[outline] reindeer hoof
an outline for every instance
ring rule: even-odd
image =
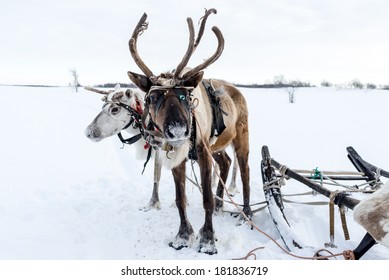
[[[215,199],[215,211],[218,212],[222,210],[223,205],[223,201],[219,200],[220,199]]]
[[[236,219],[236,226],[240,226],[244,224],[250,220],[250,222],[253,215],[251,210],[249,206],[247,210],[244,206],[243,211],[243,213],[238,213],[240,212],[235,213],[231,213],[231,216]],[[245,215],[242,214],[244,213]]]
[[[252,211],[250,206],[244,206],[243,209],[243,211],[247,217],[251,219],[251,218],[253,215]]]
[[[232,198],[235,194],[239,194],[240,192],[236,185],[231,184],[228,189],[228,192]]]
[[[213,255],[218,253],[218,252],[214,243],[214,242],[211,241],[207,244],[200,244],[198,248],[198,252],[200,253],[204,253],[209,255]]]
[[[175,241],[169,243],[169,246],[177,250],[180,250],[184,248],[191,247],[189,246],[193,243],[194,237],[193,233],[186,234],[179,236],[178,234],[177,236],[175,240]]]
[[[197,239],[200,239],[198,250],[199,253],[203,253],[211,255],[216,254],[217,254],[217,251],[215,243],[217,240],[214,235],[214,232],[205,230],[203,227],[200,231],[198,237],[197,235]]]
[[[145,206],[143,207],[139,207],[138,210],[143,212],[147,212],[153,209],[149,206]]]
[[[140,211],[147,212],[151,210],[161,210],[161,206],[159,201],[154,203],[150,202],[147,206],[141,207],[139,209]]]
[[[179,245],[174,243],[176,242],[170,242],[169,245],[169,247],[173,248],[177,250],[182,250],[180,249],[186,248],[189,246],[187,245]]]

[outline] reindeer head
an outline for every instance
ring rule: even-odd
[[[133,116],[132,110],[141,114],[143,113],[143,95],[139,92],[130,89],[124,90],[117,86],[116,86],[114,90],[106,91],[98,90],[93,88],[85,87],[85,89],[105,95],[103,97],[104,104],[102,110],[87,127],[85,131],[86,136],[93,141],[97,142],[103,139],[119,133],[122,130],[130,123]]]
[[[187,141],[190,136],[192,118],[191,115],[192,93],[201,81],[203,77],[203,70],[217,60],[220,56],[224,47],[224,39],[219,29],[215,25],[212,29],[216,36],[218,41],[218,46],[215,53],[201,64],[191,69],[187,68],[186,66],[199,43],[203,34],[207,18],[212,13],[216,13],[215,9],[206,10],[204,17],[202,18],[200,27],[196,41],[194,31],[193,22],[191,18],[187,18],[189,30],[189,42],[187,50],[182,60],[173,73],[163,73],[156,77],[146,65],[140,57],[137,50],[137,39],[140,33],[146,30],[148,25],[146,21],[148,15],[144,14],[135,28],[129,43],[129,49],[134,60],[145,75],[138,74],[129,71],[128,76],[140,89],[146,92],[145,101],[145,112],[169,144],[174,147],[180,146]]]

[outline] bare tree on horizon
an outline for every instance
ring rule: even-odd
[[[69,70],[73,79],[73,80],[71,84],[71,87],[72,85],[75,89],[77,93],[78,91],[78,87],[80,86],[78,78],[79,78],[79,76],[77,70],[74,68],[73,68]]]

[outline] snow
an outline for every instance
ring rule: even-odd
[[[213,217],[218,254],[212,256],[196,252],[197,240],[192,247],[176,251],[168,246],[178,232],[179,220],[177,210],[174,206],[175,194],[172,176],[169,171],[163,170],[160,189],[161,210],[139,211],[150,199],[153,181],[153,165],[149,164],[142,176],[143,162],[136,159],[133,147],[124,147],[115,136],[95,144],[84,136],[84,130],[101,109],[100,97],[82,89],[77,93],[69,88],[52,88],[0,86],[0,96],[3,103],[0,115],[2,133],[0,149],[0,226],[0,259],[160,259],[201,260],[231,259],[243,257],[254,248],[265,247],[255,252],[257,259],[278,260],[295,259],[284,252],[267,237],[227,213],[217,213]],[[292,168],[356,171],[347,158],[346,147],[352,145],[364,159],[385,169],[389,169],[387,135],[386,135],[388,91],[338,90],[334,88],[307,88],[296,90],[296,104],[288,104],[288,94],[280,89],[242,89],[249,105],[250,147],[251,201],[255,203],[264,200],[260,170],[261,146],[268,145],[272,157]],[[296,236],[304,249],[291,248],[293,254],[309,258],[329,241],[328,206],[313,206],[285,203],[285,213],[291,225],[290,236]],[[329,249],[334,253],[356,248],[366,231],[353,220],[352,210],[346,213],[351,240],[344,241],[339,215],[335,213],[335,242],[338,247]],[[187,181],[188,217],[197,235],[204,221],[201,196],[197,188]],[[254,214],[253,222],[278,242],[283,244],[266,209]],[[365,255],[363,259],[389,259],[389,249],[377,244]],[[281,190],[285,193],[309,192],[309,188],[289,179]],[[296,201],[329,201],[324,196],[292,197]],[[241,192],[233,197],[239,204],[243,198]],[[225,204],[225,210],[234,210],[233,206]],[[191,177],[190,163],[186,174]],[[241,188],[240,176],[237,187]]]

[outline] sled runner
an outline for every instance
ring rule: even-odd
[[[284,210],[284,202],[289,202],[281,192],[281,188],[285,183],[285,179],[293,179],[311,188],[313,191],[325,196],[330,199],[330,242],[325,244],[328,247],[336,247],[334,243],[334,229],[333,224],[334,204],[340,207],[342,226],[347,240],[348,232],[343,209],[345,207],[352,210],[360,208],[353,212],[355,220],[363,226],[368,232],[358,246],[353,252],[355,259],[360,259],[377,241],[383,245],[388,246],[389,233],[385,231],[385,226],[389,222],[385,215],[389,210],[384,203],[388,200],[382,194],[374,199],[386,200],[378,203],[386,208],[378,210],[367,206],[372,205],[377,205],[377,201],[373,203],[369,203],[369,198],[362,200],[361,207],[357,206],[361,201],[352,197],[350,193],[355,191],[370,192],[374,192],[379,189],[383,184],[379,178],[384,177],[389,178],[389,172],[382,169],[366,161],[357,153],[353,147],[347,147],[348,157],[357,170],[357,172],[336,172],[313,170],[293,170],[271,158],[268,146],[262,146],[262,155],[261,168],[264,192],[269,212],[283,243],[290,252],[291,245],[300,248],[302,244],[290,229],[290,225]],[[381,211],[383,215],[378,215],[379,217],[376,224],[372,225],[366,222],[372,215],[372,211]],[[334,191],[324,186],[326,183],[332,185],[344,187],[345,190],[338,190]],[[360,185],[349,185],[338,183],[342,181],[349,182],[363,181]],[[322,205],[324,203],[328,205],[328,201],[320,203],[311,203]],[[386,191],[386,197],[389,197],[389,191]],[[377,234],[376,230],[377,226],[380,230]],[[383,189],[387,190],[387,185]],[[369,195],[373,199],[373,195]],[[377,216],[375,212],[373,216]]]

